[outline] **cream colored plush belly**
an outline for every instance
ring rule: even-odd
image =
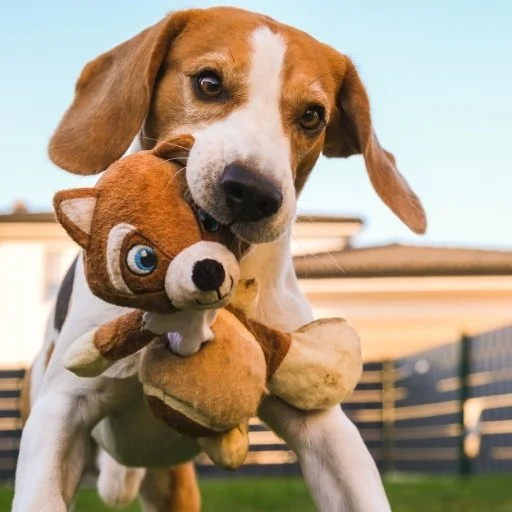
[[[145,402],[142,393],[117,412],[108,416],[95,427],[92,433],[95,442],[123,465],[140,467],[169,466],[190,460],[199,454],[201,450],[198,444],[192,439],[184,436],[171,429],[152,415]]]

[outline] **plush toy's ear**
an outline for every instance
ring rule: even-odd
[[[82,248],[87,249],[89,244],[92,222],[98,195],[98,190],[95,188],[80,188],[60,191],[55,194],[53,200],[53,204],[57,219],[74,241],[79,244]]]

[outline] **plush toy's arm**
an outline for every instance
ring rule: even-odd
[[[298,409],[307,410],[325,409],[341,403],[355,389],[362,372],[362,360],[359,336],[343,319],[335,318],[317,320],[290,334],[273,329],[247,318],[244,312],[232,307],[228,307],[254,336],[262,348],[267,364],[267,383],[269,391]]]
[[[330,318],[315,321],[292,333],[290,346],[280,365],[269,379],[268,386],[272,393],[298,408],[304,410],[325,409],[339,404],[353,392],[362,374],[362,361],[360,341],[356,331],[348,325],[344,319]]]
[[[67,369],[80,376],[91,377],[99,375],[117,361],[135,353],[144,347],[155,338],[155,334],[143,328],[143,312],[136,310],[125,314],[81,336],[68,349],[64,357],[64,364]]]
[[[267,379],[271,377],[282,363],[288,352],[292,341],[292,335],[280,331],[266,326],[256,321],[249,318],[244,310],[238,308],[239,303],[232,303],[225,308],[236,317],[254,337],[259,344],[263,352],[267,367]]]

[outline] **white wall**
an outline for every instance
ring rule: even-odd
[[[18,366],[24,366],[31,362],[41,347],[47,320],[53,300],[45,300],[45,259],[48,252],[61,254],[58,271],[59,279],[63,276],[72,260],[77,255],[77,250],[71,242],[39,241],[34,242],[16,241],[2,241],[0,245],[0,317],[1,333],[2,339],[0,343],[0,363],[1,367]]]
[[[376,360],[399,357],[460,339],[463,334],[471,335],[512,324],[512,276],[469,276],[465,277],[429,277],[403,278],[335,279],[302,280],[301,285],[313,306],[315,317],[342,316],[352,324],[361,337],[363,354],[366,360]]]

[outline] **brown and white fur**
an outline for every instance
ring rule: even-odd
[[[194,202],[218,220],[229,225],[239,237],[257,246],[241,261],[241,277],[255,276],[261,281],[263,293],[257,315],[261,322],[289,331],[312,320],[311,308],[298,286],[289,249],[290,227],[295,217],[296,199],[321,152],[330,158],[363,154],[370,180],[380,197],[414,232],[423,233],[427,225],[421,204],[396,168],[394,157],[381,147],[372,127],[368,96],[350,59],[306,34],[264,16],[229,8],[175,12],[130,40],[95,59],[85,67],[78,82],[74,100],[50,143],[50,156],[59,166],[79,174],[98,173],[124,154],[135,137],[143,148],[187,132],[197,140],[187,162],[186,177]],[[196,443],[162,427],[146,410],[140,387],[135,377],[137,360],[128,358],[111,368],[109,376],[83,380],[63,369],[62,357],[70,343],[86,331],[119,315],[121,310],[93,297],[85,282],[83,266],[77,262],[70,308],[45,372],[44,355],[50,344],[49,338],[32,371],[32,410],[22,437],[13,511],[65,512],[70,504],[90,452],[90,434],[100,448],[100,492],[111,502],[125,502],[139,492],[145,511],[185,510],[170,507],[171,474],[167,468],[190,460],[200,451]],[[260,417],[296,451],[308,486],[319,511],[388,512],[389,506],[376,467],[358,432],[338,406],[324,413],[303,413],[269,397],[261,406]],[[243,210],[234,217],[221,182],[228,166],[238,166],[247,175],[271,185],[280,197],[279,209],[256,221]],[[122,465],[153,469],[129,469]]]

